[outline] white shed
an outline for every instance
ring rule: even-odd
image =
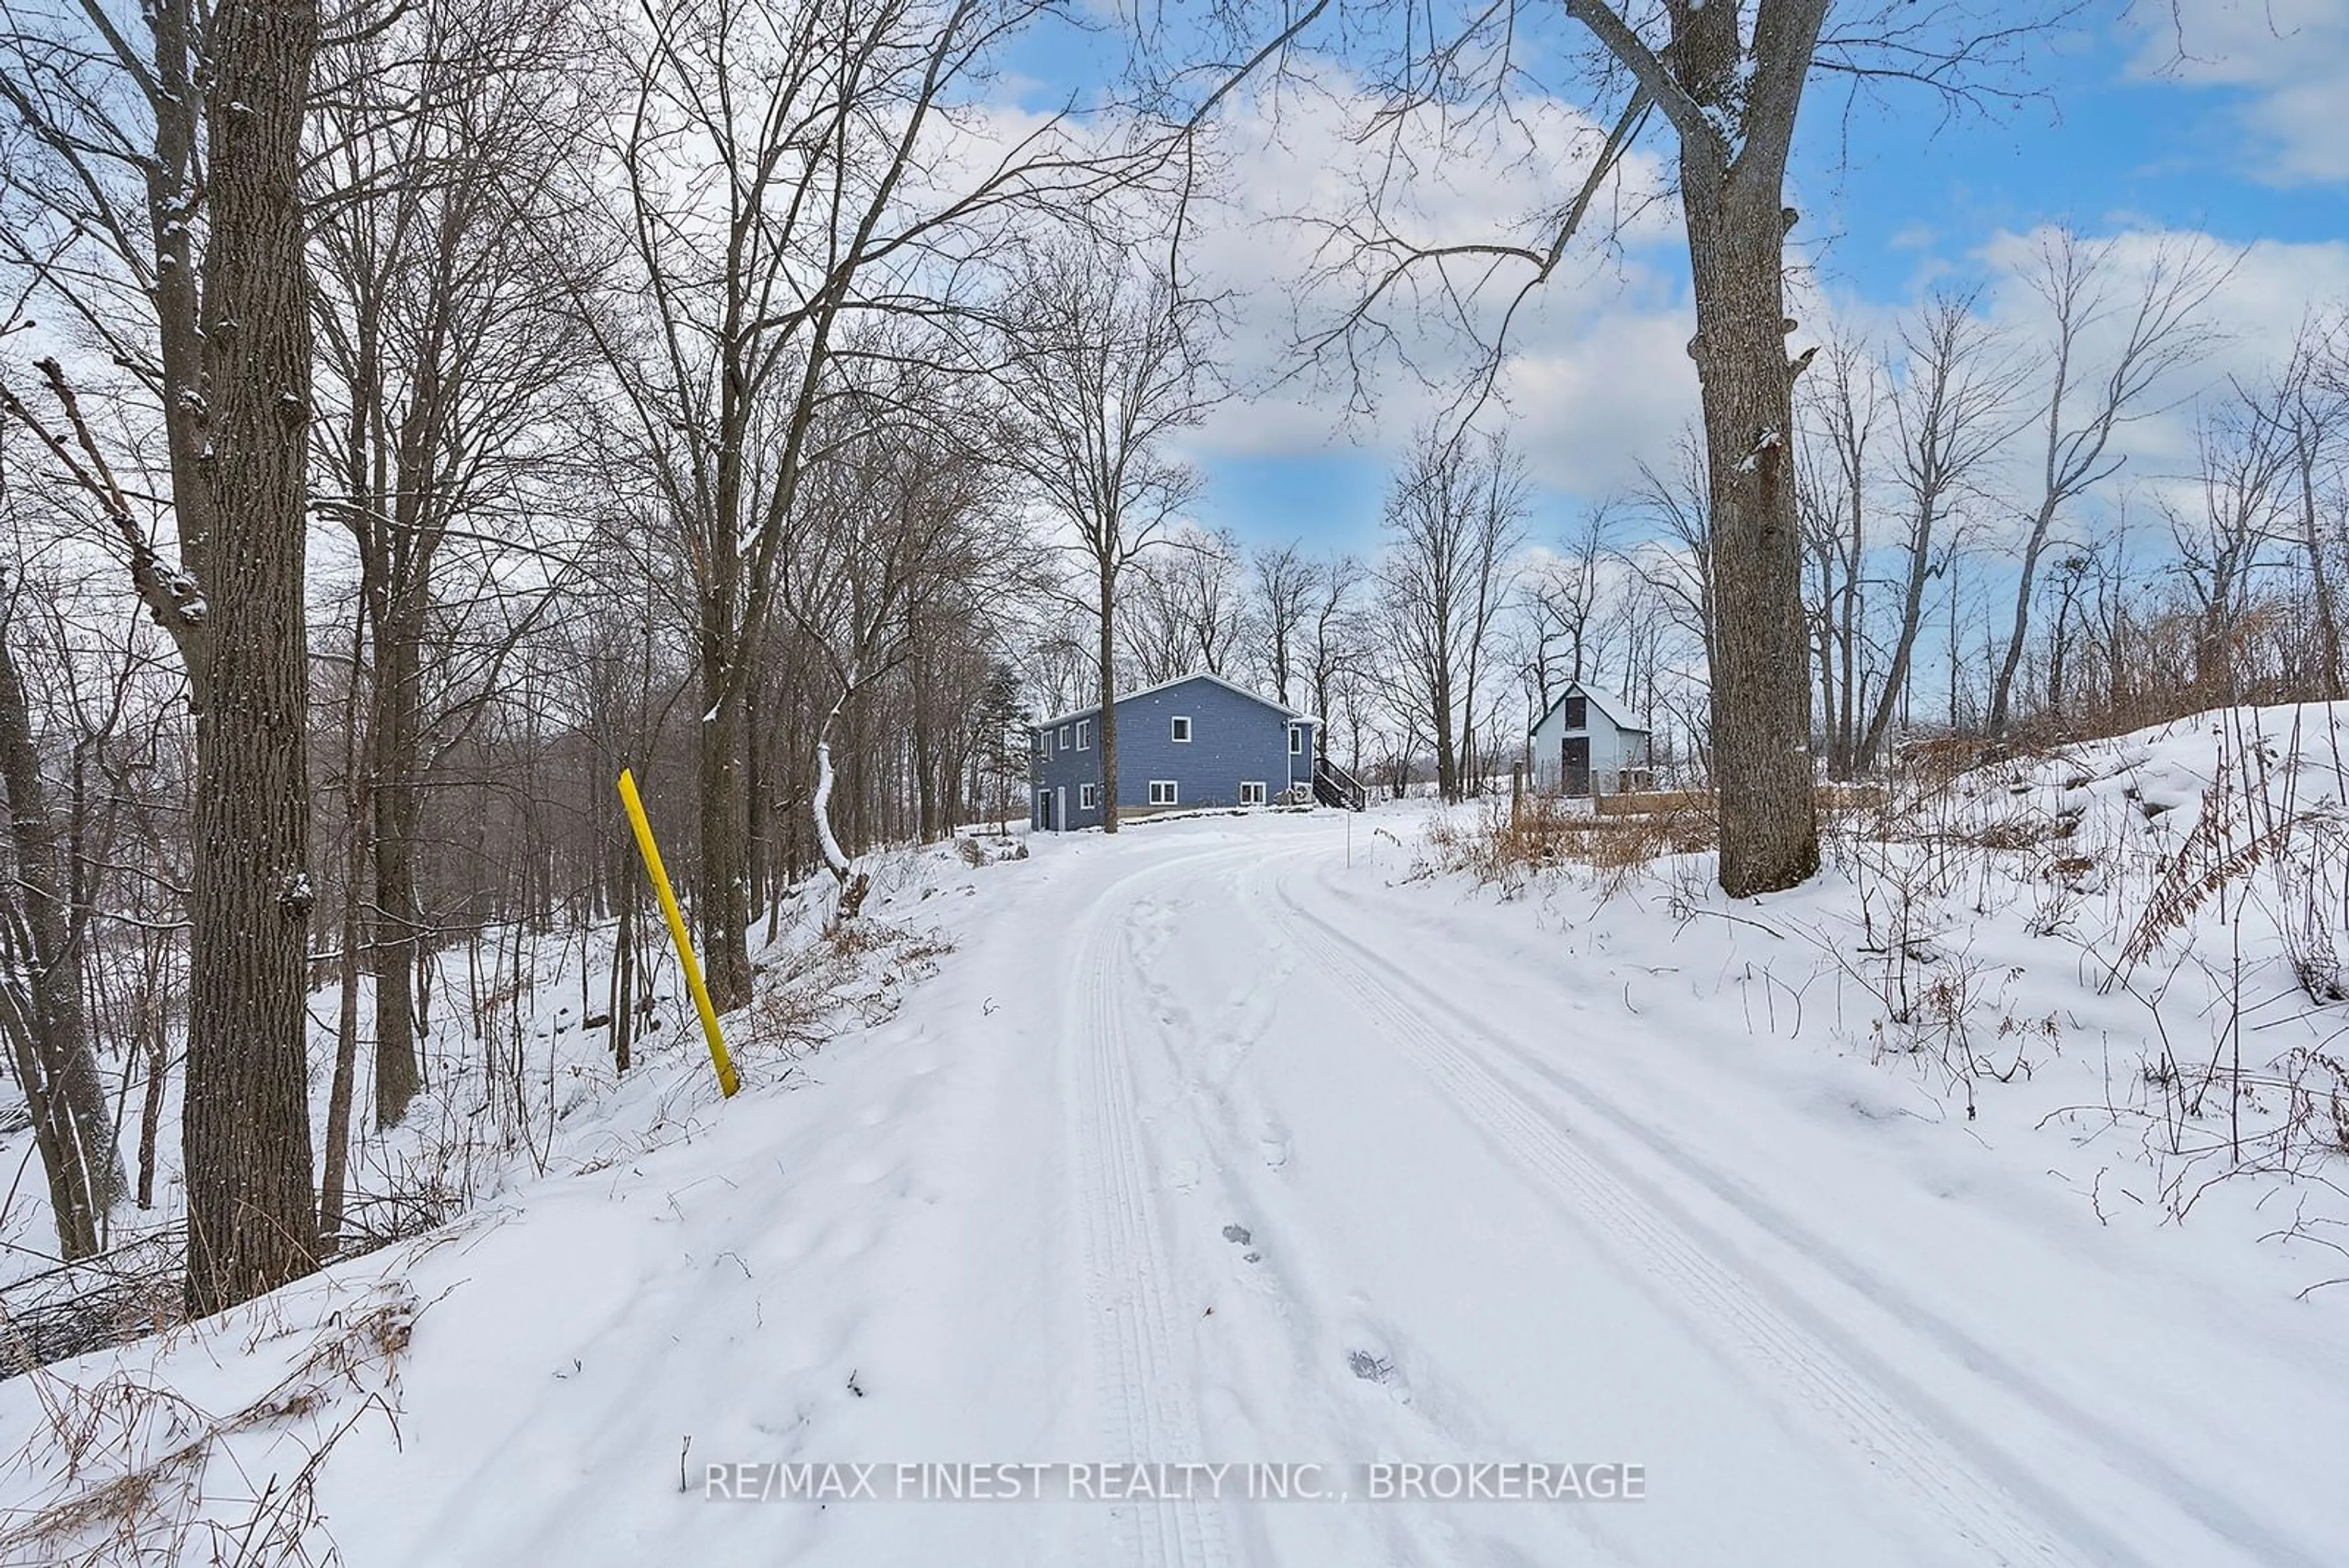
[[[1532,727],[1531,739],[1533,779],[1536,789],[1545,794],[1580,796],[1647,789],[1651,784],[1649,730],[1638,724],[1620,699],[1578,681],[1568,684]]]

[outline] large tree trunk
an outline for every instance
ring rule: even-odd
[[[304,219],[297,190],[305,114],[319,21],[316,0],[222,0],[212,20],[209,215],[203,281],[207,514],[199,580],[210,628],[198,692],[189,1025],[182,1128],[189,1226],[187,1307],[202,1316],[269,1291],[316,1268],[317,1243],[307,1091],[305,947],[312,897],[307,869],[306,662],[304,587],[311,348]]]
[[[1801,545],[1791,452],[1793,379],[1785,350],[1782,220],[1778,180],[1755,178],[1747,156],[1725,171],[1709,147],[1683,137],[1681,171],[1698,328],[1692,348],[1699,369],[1707,452],[1715,630],[1712,678],[1712,753],[1719,815],[1721,885],[1734,898],[1792,887],[1815,874],[1818,866],[1817,826],[1812,784]]]

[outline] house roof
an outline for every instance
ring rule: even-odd
[[[1292,722],[1319,722],[1310,717],[1209,671],[1201,670],[1149,687],[1119,694],[1114,701],[1122,703],[1199,680],[1208,681],[1273,710]],[[1057,715],[1033,722],[1030,727],[1038,730],[1049,729],[1098,712],[1101,704],[1094,703]]]
[[[1535,723],[1537,729],[1559,709],[1569,696],[1580,694],[1599,708],[1619,732],[1650,733],[1647,727],[1633,721],[1621,699],[1576,680],[1569,683]]]

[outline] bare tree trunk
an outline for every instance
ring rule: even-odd
[[[2013,627],[1994,678],[1985,725],[1992,736],[2002,736],[2009,725],[2012,691],[2022,662],[2030,623],[2030,604],[2036,583],[2037,569],[2048,539],[2057,504],[2057,497],[2051,492],[2033,517],[2032,531],[2025,541],[2016,593]]]
[[[744,872],[749,834],[749,804],[743,771],[745,691],[732,671],[736,661],[743,658],[731,586],[724,583],[704,594],[698,663],[701,710],[698,744],[698,779],[699,856],[694,911],[705,977],[714,1005],[720,1012],[740,1007],[750,999],[750,970],[748,943],[751,917]],[[719,551],[719,575],[730,577],[734,563]]]
[[[2230,270],[2199,243],[2159,245],[2143,269],[2135,299],[2126,311],[2107,306],[2113,245],[2087,245],[2060,229],[2044,239],[2029,282],[2051,310],[2053,332],[2044,429],[2043,488],[2023,553],[2013,620],[1991,691],[1987,727],[1994,737],[2002,734],[2009,722],[2013,688],[2024,652],[2038,566],[2061,509],[2118,471],[2120,460],[2106,456],[2117,427],[2139,416],[2149,396],[2167,376],[2202,356],[2213,339],[2201,311]],[[2107,319],[2126,322],[2124,337],[2097,372],[2085,373],[2080,364],[2085,333]]]
[[[1921,621],[1924,595],[1930,570],[1929,551],[1934,518],[1926,510],[1914,522],[1903,594],[1901,624],[1894,643],[1890,665],[1858,744],[1854,771],[1864,774],[1875,769],[1897,711],[1905,696]]]
[[[621,902],[616,929],[616,951],[611,981],[608,1026],[616,1074],[625,1075],[630,1070],[635,1001],[636,899],[632,884],[625,883],[617,895]]]
[[[2322,691],[2328,700],[2340,700],[2344,694],[2343,649],[2335,597],[2326,562],[2315,481],[2318,461],[2317,441],[2306,421],[2294,423],[2294,465],[2298,481],[2302,546],[2308,559],[2319,635]]]
[[[1120,818],[1115,701],[1114,618],[1117,572],[1114,555],[1103,551],[1097,558],[1099,599],[1099,676],[1098,682],[1100,756],[1102,771],[1102,832],[1112,835],[1119,831]]]
[[[0,940],[9,972],[0,979],[0,1026],[26,1097],[63,1258],[88,1257],[100,1249],[106,1211],[121,1194],[122,1174],[104,1088],[87,1032],[78,955],[57,828],[40,774],[26,697],[4,622],[0,622],[0,782],[5,783],[16,886],[14,896],[0,900],[11,925]]]
[[[1793,378],[1785,351],[1782,219],[1778,179],[1746,170],[1751,145],[1733,171],[1723,169],[1707,143],[1682,137],[1682,179],[1698,321],[1695,343],[1706,431],[1715,625],[1712,704],[1712,750],[1720,821],[1720,885],[1734,898],[1795,886],[1818,870],[1818,843],[1810,749],[1800,537],[1790,446]],[[1736,7],[1715,6],[1734,45]]]
[[[340,991],[334,1064],[326,1124],[318,1225],[323,1247],[334,1247],[344,1221],[348,1148],[356,1082],[362,946],[367,928],[364,910],[372,826],[367,781],[370,746],[361,723],[357,693],[362,686],[366,618],[363,607],[355,617],[348,681],[344,706],[347,774],[345,824],[347,853],[339,971]]]
[[[416,885],[417,842],[421,816],[421,782],[419,778],[421,605],[408,602],[406,585],[398,585],[377,648],[377,685],[380,709],[370,750],[375,901],[372,962],[376,972],[374,1080],[377,1126],[388,1129],[402,1121],[419,1085],[412,981],[422,948],[423,913]]]
[[[204,1316],[271,1290],[316,1268],[317,1242],[307,1091],[305,945],[313,898],[307,870],[307,680],[304,594],[311,351],[304,217],[297,192],[305,115],[319,22],[316,0],[222,0],[211,19],[212,102],[234,107],[211,120],[208,237],[203,275],[209,538],[202,539],[209,659],[196,687],[198,701],[189,1034],[182,1119],[189,1227],[187,1299],[191,1314]]]
[[[827,869],[834,880],[836,891],[835,919],[842,922],[856,919],[870,887],[869,877],[858,870],[842,845],[833,826],[832,803],[836,774],[832,738],[835,727],[857,693],[853,674],[850,682],[826,714],[818,731],[815,783],[812,796],[812,818]]]

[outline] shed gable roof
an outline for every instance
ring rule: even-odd
[[[1312,723],[1316,721],[1275,701],[1211,672],[1202,670],[1149,687],[1119,694],[1114,701],[1121,704],[1197,681],[1209,682],[1272,710],[1289,722]],[[1040,731],[1096,714],[1101,705],[1096,703],[1035,722],[1031,727]]]
[[[1628,708],[1619,698],[1578,681],[1569,683],[1536,722],[1535,728],[1538,728],[1561,708],[1569,697],[1580,694],[1599,709],[1615,729],[1623,732],[1646,734],[1648,728],[1629,717]]]

